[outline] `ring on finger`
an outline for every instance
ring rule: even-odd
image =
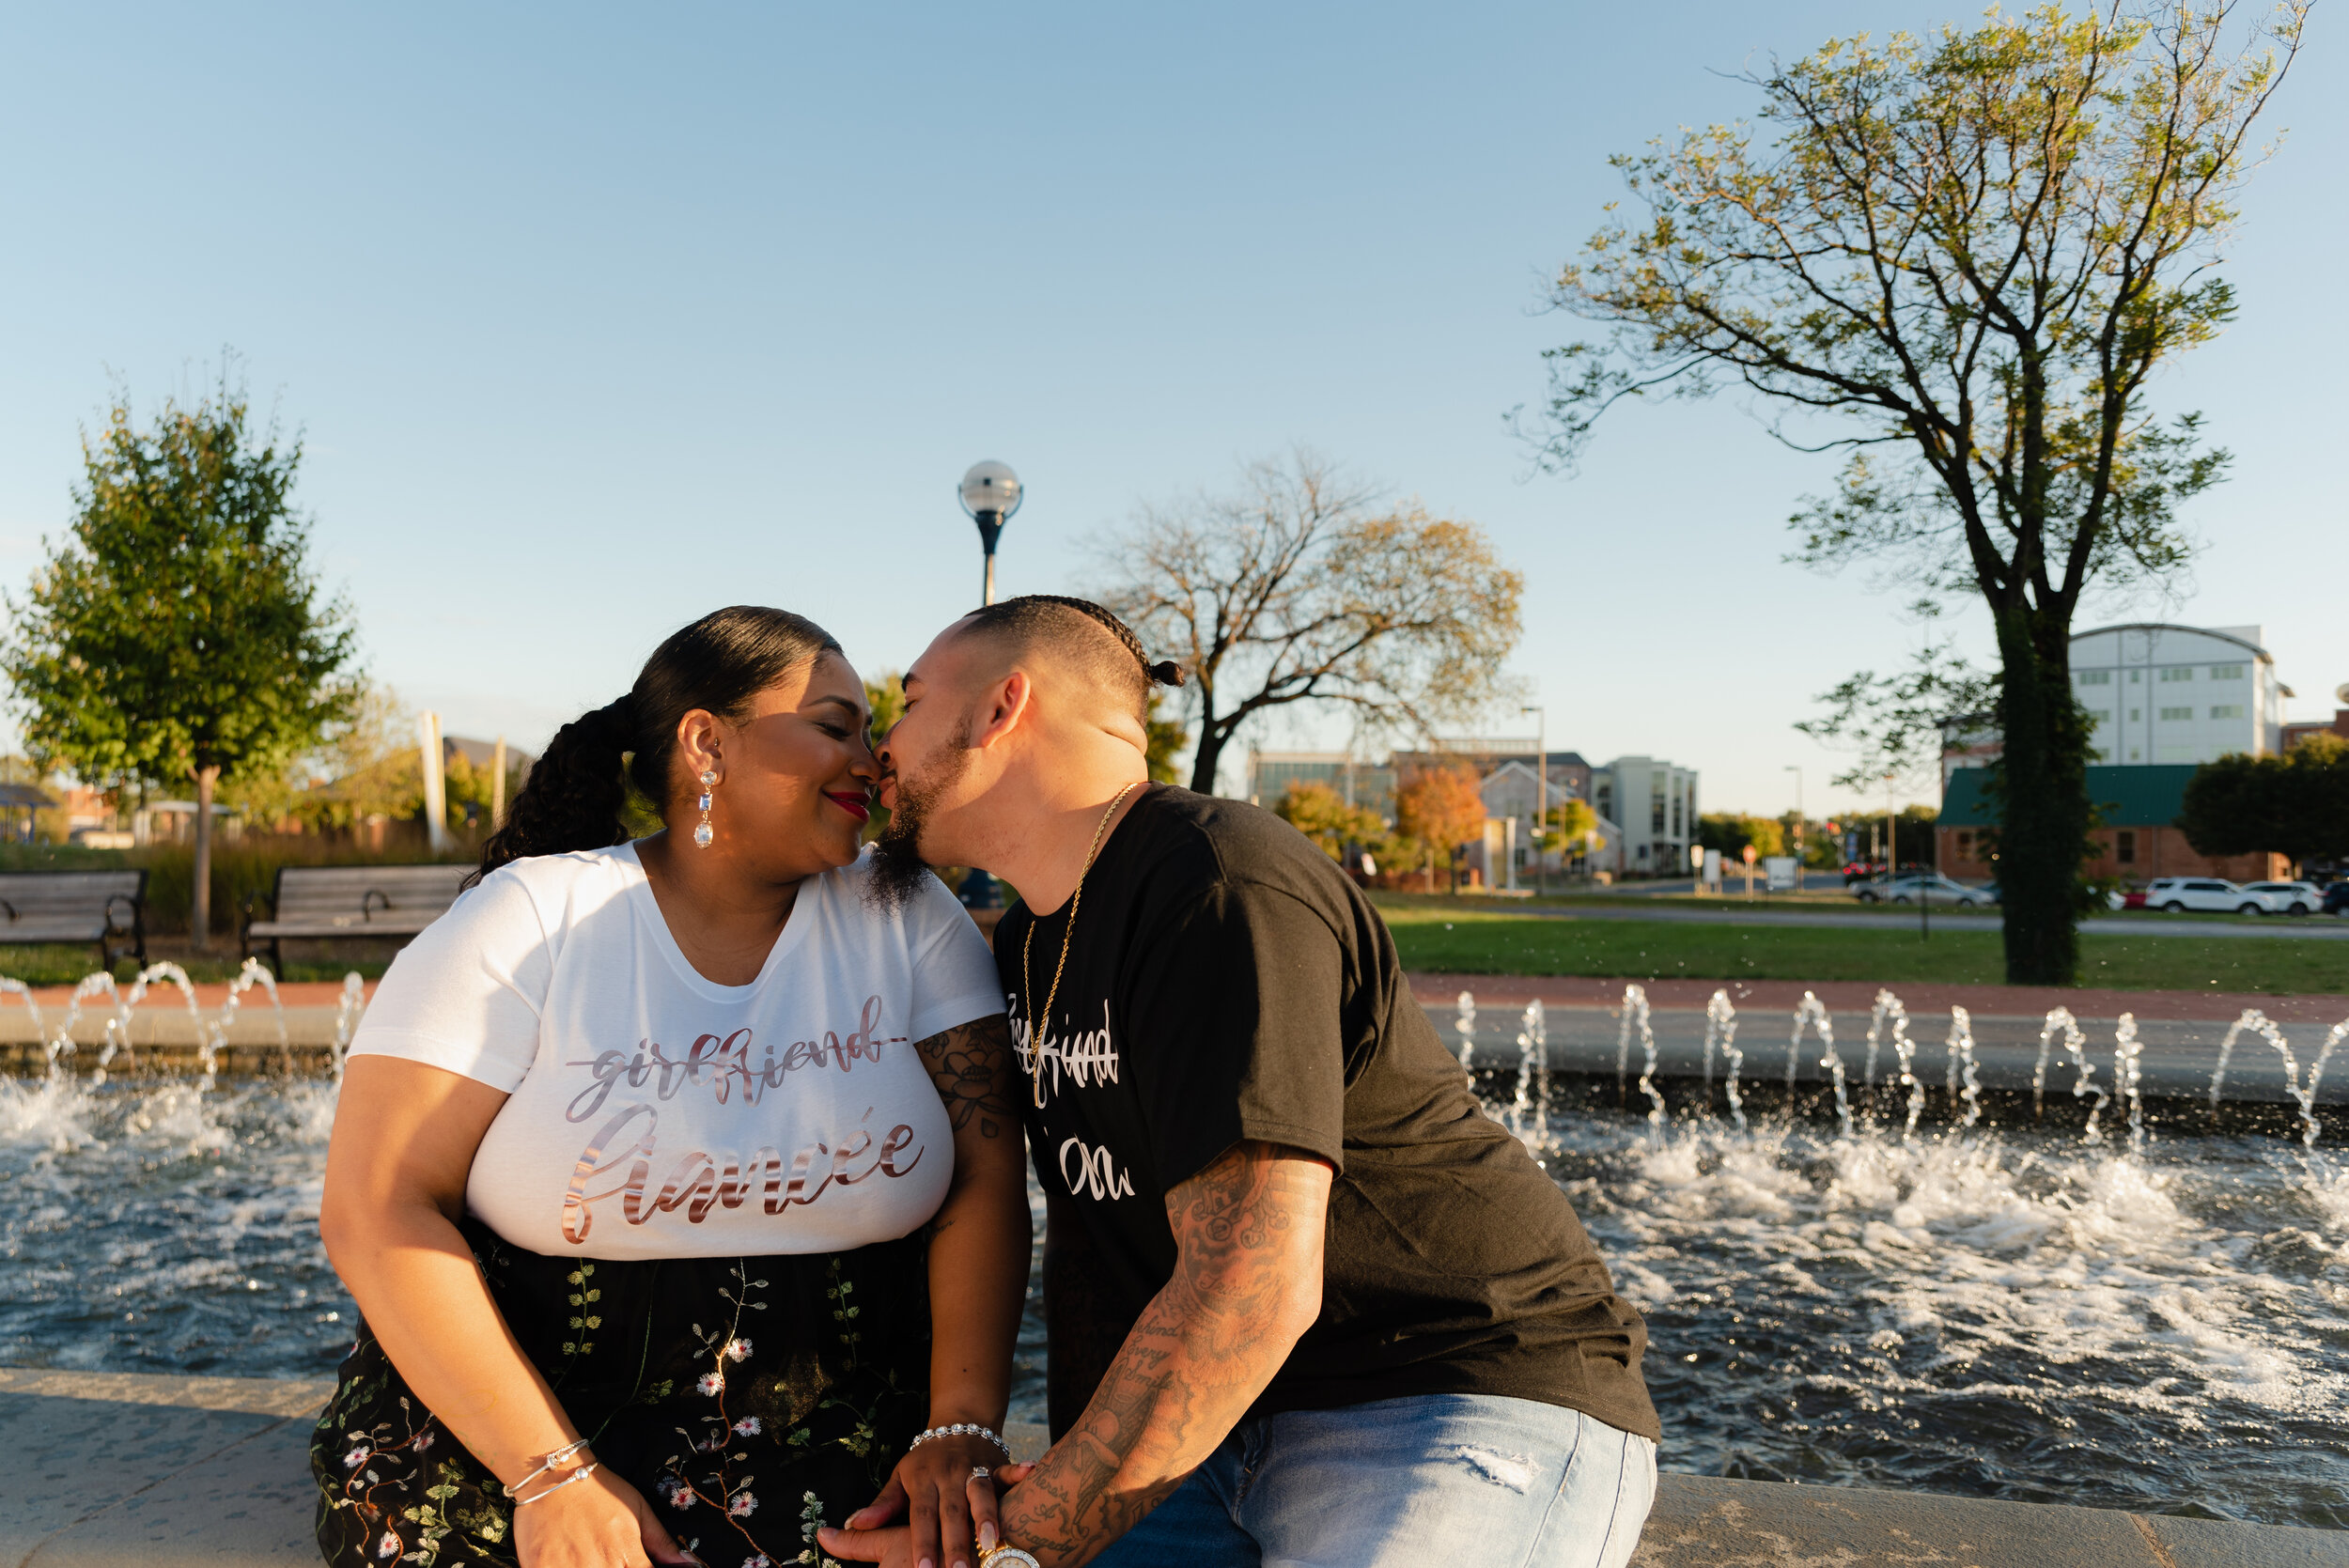
[[[988,1479],[991,1473],[990,1469],[986,1467],[973,1467],[969,1479],[975,1481]]]

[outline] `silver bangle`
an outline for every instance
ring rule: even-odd
[[[515,1505],[518,1509],[542,1499],[553,1492],[587,1480],[600,1467],[597,1462],[591,1462],[568,1473],[562,1479],[528,1498],[516,1498]]]
[[[1012,1457],[1011,1451],[1003,1438],[988,1427],[975,1423],[954,1423],[924,1430],[910,1441],[906,1452],[910,1453],[924,1443],[936,1438],[963,1436],[983,1437],[1003,1452],[1008,1462]]]
[[[590,1439],[583,1437],[548,1452],[537,1467],[510,1484],[502,1487],[505,1496],[513,1498],[521,1488],[588,1447]]]

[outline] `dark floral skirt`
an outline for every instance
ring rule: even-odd
[[[926,1283],[926,1234],[839,1254],[598,1262],[528,1253],[469,1220],[464,1228],[498,1308],[601,1464],[645,1493],[674,1537],[713,1568],[760,1568],[821,1560],[814,1539],[817,1523],[834,1524],[872,1500],[926,1416],[930,1325]],[[452,1438],[410,1389],[364,1324],[310,1445],[313,1472],[322,1491],[317,1535],[326,1561],[338,1567],[514,1565],[513,1506],[494,1475]]]

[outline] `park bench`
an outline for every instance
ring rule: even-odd
[[[147,871],[141,868],[113,871],[0,872],[0,944],[96,944],[100,951],[101,968],[111,969],[119,949],[146,962],[144,911]]]
[[[283,977],[283,940],[400,939],[415,937],[450,907],[474,867],[464,864],[318,866],[284,865],[278,869],[267,920],[255,918],[254,900],[247,900],[241,935],[241,955],[249,958],[266,945],[272,970]]]

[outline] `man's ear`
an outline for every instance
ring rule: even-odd
[[[986,749],[1008,737],[1023,722],[1033,708],[1034,686],[1025,671],[1015,669],[981,692],[973,712],[970,745],[974,749]]]

